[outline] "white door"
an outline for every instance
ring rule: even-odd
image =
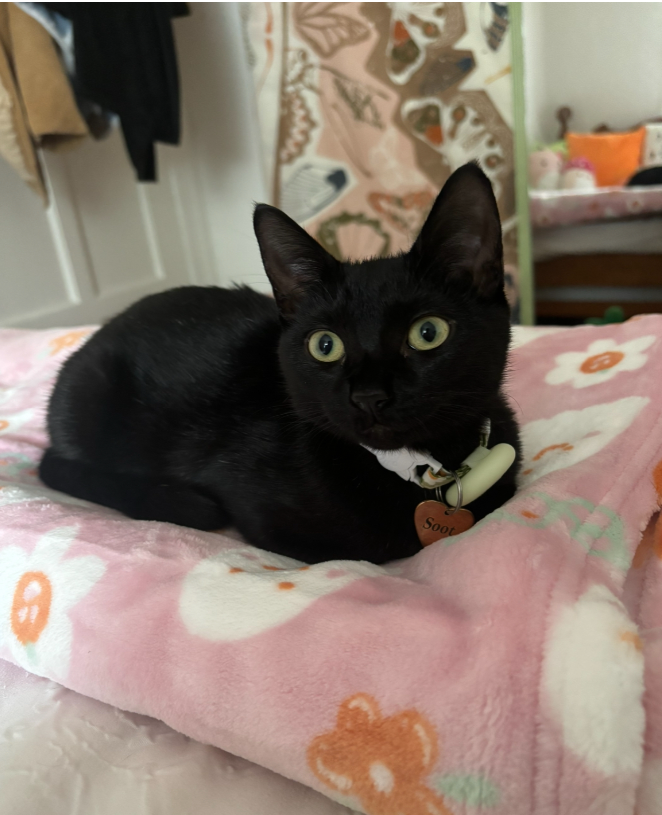
[[[119,132],[101,142],[87,141],[82,147],[65,154],[44,153],[51,203],[48,210],[0,158],[0,325],[33,328],[100,323],[147,294],[178,285],[228,285],[237,281],[268,291],[252,227],[252,202],[266,200],[250,74],[242,41],[239,4],[191,4],[192,16],[174,21],[182,83],[183,119],[182,147],[157,146],[158,183],[137,184]]]
[[[46,212],[35,195],[31,193],[3,162],[0,166],[0,244],[3,248],[0,325],[28,327],[98,323],[146,294],[177,285],[214,282],[203,242],[195,229],[195,193],[185,187],[188,175],[177,170],[175,149],[160,149],[159,184],[137,184],[117,130],[105,142],[88,142],[78,149],[63,155],[45,154],[51,204]]]

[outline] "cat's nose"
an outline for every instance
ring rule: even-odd
[[[353,404],[363,411],[370,414],[375,417],[379,414],[388,400],[388,395],[383,389],[367,389],[363,390],[358,390],[353,392],[350,397]]]

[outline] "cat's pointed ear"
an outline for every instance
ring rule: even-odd
[[[263,204],[257,204],[254,214],[254,227],[266,273],[270,281],[278,307],[283,317],[287,319],[293,315],[302,296],[311,285],[328,280],[338,268],[338,262],[300,226],[277,208]]]
[[[480,298],[493,298],[503,292],[504,282],[502,235],[497,205],[490,181],[476,163],[470,163],[461,167],[451,175],[439,194],[411,251],[416,267],[426,271],[437,269],[443,274],[455,279],[471,281]]]

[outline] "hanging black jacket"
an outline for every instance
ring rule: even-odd
[[[119,116],[126,146],[139,180],[148,181],[156,179],[154,141],[178,145],[180,137],[180,105],[178,71],[171,23],[172,17],[188,14],[186,3],[77,3],[46,3],[47,7],[71,20],[73,27],[76,85],[80,95]]]

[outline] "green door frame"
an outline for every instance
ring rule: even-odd
[[[515,161],[515,185],[518,238],[519,293],[521,322],[525,325],[532,325],[535,319],[534,302],[534,289],[532,255],[532,239],[529,212],[528,181],[528,148],[525,119],[524,55],[522,29],[522,2],[509,3],[509,14],[511,34],[513,93],[513,122]]]

